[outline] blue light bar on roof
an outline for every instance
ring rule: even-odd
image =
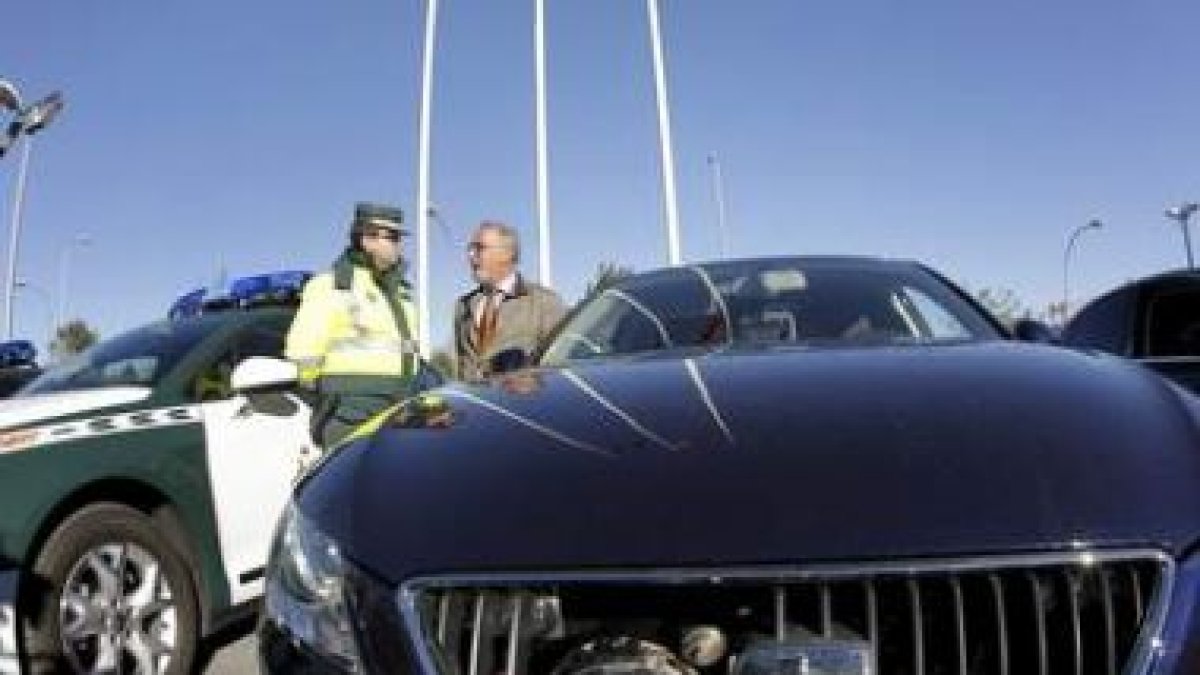
[[[260,296],[270,291],[270,280],[267,275],[258,275],[256,276],[244,277],[236,279],[230,282],[228,295],[230,299],[240,302],[248,301],[252,299]]]
[[[272,273],[241,277],[233,280],[221,291],[203,288],[195,290],[177,299],[169,311],[169,318],[181,318],[216,311],[267,304],[284,304],[296,302],[305,284],[312,274],[305,271],[281,271]]]
[[[269,275],[272,281],[272,285],[278,288],[286,288],[298,292],[302,291],[305,284],[312,277],[312,273],[307,271],[283,271],[273,273]]]
[[[203,302],[207,291],[203,288],[199,288],[187,293],[176,300],[169,309],[168,316],[171,319],[177,319],[195,316],[200,314],[203,308]]]
[[[282,271],[236,279],[230,285],[229,297],[240,304],[260,302],[283,301],[297,297],[312,274],[304,271]]]
[[[0,343],[0,367],[12,367],[30,365],[35,363],[37,354],[35,346],[28,340],[11,340]]]

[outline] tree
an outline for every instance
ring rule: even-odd
[[[68,322],[57,328],[54,338],[49,348],[56,359],[61,360],[83,351],[97,342],[99,338],[99,334],[82,320],[76,319]]]
[[[624,279],[633,275],[633,269],[610,261],[598,265],[592,280],[587,284],[584,299],[589,299],[601,293]]]
[[[1007,327],[1011,328],[1017,320],[1030,317],[1030,312],[1011,289],[999,288],[981,288],[973,294],[976,300],[995,317]]]
[[[433,349],[428,360],[429,364],[447,378],[453,378],[455,371],[453,357],[448,349]]]

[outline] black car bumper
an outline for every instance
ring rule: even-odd
[[[337,673],[346,672],[329,660],[325,659],[290,636],[287,631],[265,615],[258,628],[260,668],[265,673]]]

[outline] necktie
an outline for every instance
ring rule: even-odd
[[[495,338],[498,326],[499,310],[503,294],[497,290],[486,295],[481,302],[482,306],[480,312],[479,319],[475,326],[475,337],[476,351],[481,354],[487,352]]]

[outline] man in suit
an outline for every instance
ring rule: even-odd
[[[512,355],[518,349],[528,359],[566,312],[560,296],[552,290],[525,279],[516,269],[519,259],[519,241],[515,229],[499,221],[484,221],[477,228],[468,247],[468,259],[476,287],[459,298],[455,304],[453,325],[456,375],[466,381],[481,381],[496,372],[498,355]]]

